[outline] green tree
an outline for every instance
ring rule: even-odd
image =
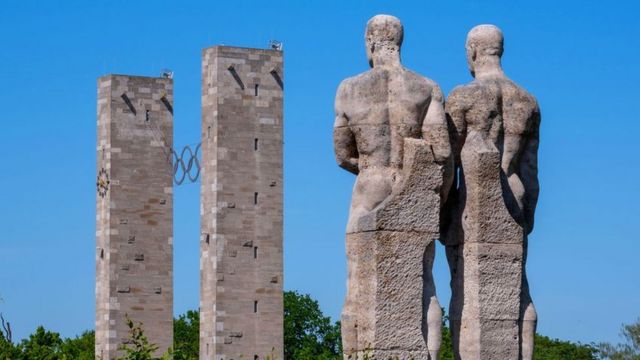
[[[536,334],[533,360],[559,360],[563,359],[580,360],[598,360],[598,350],[595,346],[567,341],[559,340]]]
[[[617,360],[640,360],[640,318],[634,324],[622,325],[621,334],[620,334],[624,341],[625,342],[615,345],[608,343],[602,343],[598,346],[601,354],[604,359]]]
[[[83,332],[82,334],[74,338],[69,338],[65,339],[61,347],[62,349],[62,354],[64,359],[83,360],[95,360],[95,332],[92,330]]]
[[[62,358],[62,347],[63,341],[58,333],[45,330],[43,326],[39,326],[34,333],[30,335],[28,339],[23,340],[18,346],[18,348],[21,354],[20,359],[57,360]]]
[[[8,360],[19,359],[20,355],[19,349],[11,342],[6,338],[4,333],[0,332],[0,360]]]
[[[129,338],[127,343],[119,347],[119,350],[123,351],[124,355],[117,360],[150,360],[167,359],[172,356],[168,353],[163,355],[163,357],[159,358],[154,357],[153,355],[158,349],[158,345],[149,342],[147,337],[144,333],[142,322],[136,323],[125,314],[125,320],[129,330]]]
[[[0,334],[0,360],[88,360],[94,360],[94,331],[88,331],[73,339],[70,338],[63,340],[58,333],[49,331],[40,326],[36,330],[28,339],[22,340],[19,344],[15,345],[9,341],[4,334]]]
[[[6,321],[2,314],[0,313],[1,324],[2,328],[0,328],[0,360],[16,359],[19,355],[18,349],[14,345],[11,338],[12,336],[10,323]],[[2,300],[0,297],[0,303]]]
[[[449,320],[443,307],[442,336],[442,340],[440,354],[440,360],[454,360],[453,347],[451,332],[449,328],[445,325]]]
[[[294,291],[284,291],[284,349],[285,359],[306,360],[327,360],[342,359],[341,336],[339,322],[332,323],[330,318],[324,316],[320,309],[317,301],[312,299],[309,295],[302,295]]]
[[[190,310],[185,314],[181,315],[176,319],[174,319],[174,353],[173,351],[174,360],[197,360],[199,356],[199,311]]]

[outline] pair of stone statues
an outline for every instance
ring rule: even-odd
[[[505,76],[500,62],[503,51],[503,34],[496,26],[480,25],[470,31],[466,44],[468,62],[474,81],[455,88],[446,100],[436,83],[403,67],[399,57],[404,32],[401,22],[393,16],[377,15],[368,22],[365,35],[367,55],[371,70],[343,81],[338,88],[335,106],[334,147],[338,164],[356,175],[347,229],[348,289],[342,316],[344,358],[407,359],[438,359],[441,342],[442,310],[437,298],[431,272],[437,238],[445,245],[451,272],[452,299],[450,306],[450,319],[456,360],[488,359],[503,360],[532,358],[536,313],[530,298],[525,271],[527,236],[531,231],[538,194],[537,157],[540,114],[536,99]]]

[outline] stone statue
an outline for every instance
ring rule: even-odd
[[[348,289],[342,316],[342,329],[345,358],[358,358],[365,355],[379,359],[437,359],[441,341],[441,309],[436,296],[431,272],[434,255],[434,239],[440,238],[440,211],[453,180],[453,161],[441,90],[436,83],[403,67],[400,60],[400,50],[403,38],[403,27],[398,18],[386,15],[378,15],[369,20],[365,33],[366,49],[371,70],[341,82],[335,101],[334,147],[338,165],[357,176],[354,186],[346,237],[348,268]]]
[[[455,88],[447,99],[446,108],[459,184],[448,197],[452,215],[444,241],[452,276],[452,296],[450,315],[456,359],[481,359],[485,360],[532,359],[534,337],[537,315],[531,300],[525,271],[527,236],[532,231],[539,188],[537,173],[537,156],[539,137],[540,112],[535,98],[508,78],[502,70],[503,36],[501,30],[492,25],[480,25],[470,30],[466,43],[467,58],[473,79],[471,83]]]

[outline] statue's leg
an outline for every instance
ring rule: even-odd
[[[423,333],[429,354],[430,360],[438,360],[442,339],[442,309],[437,299],[435,285],[432,274],[433,265],[435,254],[435,241],[432,241],[427,247],[424,254],[423,263],[423,317],[426,321],[426,327],[423,326]],[[426,334],[424,333],[426,329]]]
[[[347,268],[348,272],[347,281],[347,289],[346,296],[341,316],[341,328],[344,359],[351,359],[355,358],[357,349],[357,319],[356,315],[357,295],[356,268],[357,264],[356,257],[357,249],[356,249],[358,237],[347,233],[346,238]]]
[[[451,297],[449,309],[449,325],[451,333],[451,337],[455,359],[460,359],[460,348],[459,350],[460,343],[461,309],[463,298],[463,291],[461,278],[462,272],[461,262],[462,258],[460,253],[462,246],[460,245],[455,245],[453,246],[446,246],[446,255],[450,270],[451,282],[450,280],[451,293]]]
[[[521,351],[521,360],[533,360],[534,342],[535,334],[537,322],[537,314],[533,303],[529,301],[521,315],[522,319],[520,323],[520,327]]]
[[[526,271],[525,266],[526,262],[528,241],[525,237],[524,245],[522,277],[521,298],[520,320],[519,325],[520,330],[521,352],[521,360],[533,360],[534,341],[537,323],[537,314],[530,295],[528,281],[526,275]]]

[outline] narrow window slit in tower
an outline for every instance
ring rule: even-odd
[[[257,205],[258,203],[258,192],[255,192],[254,195],[254,205]]]
[[[254,91],[254,96],[258,96],[259,92],[259,84],[255,84]]]
[[[258,138],[255,138],[254,141],[254,151],[257,151],[258,149],[258,142],[259,142]]]
[[[257,259],[258,255],[258,247],[254,247],[254,259]]]
[[[145,120],[147,123],[150,119],[150,112],[151,111],[147,110],[145,112]]]
[[[258,311],[258,301],[256,301],[258,300],[254,301],[254,313],[257,313]]]

